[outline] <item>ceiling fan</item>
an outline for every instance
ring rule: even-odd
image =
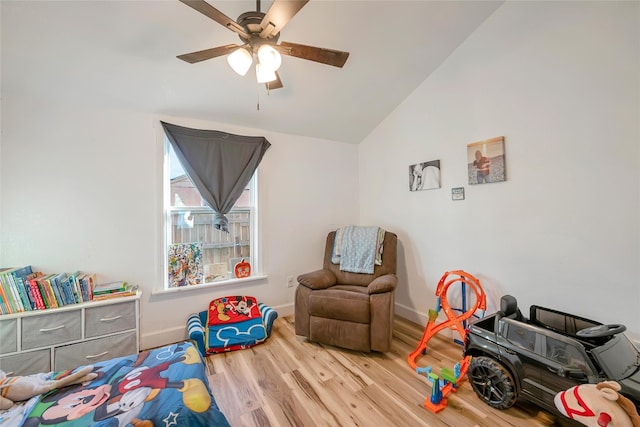
[[[228,17],[211,5],[203,0],[180,0],[180,1],[232,31],[238,35],[242,41],[242,45],[230,44],[176,56],[180,59],[190,63],[194,63],[226,55],[230,65],[239,75],[245,75],[253,63],[253,57],[257,57],[256,72],[258,83],[265,83],[268,90],[284,87],[277,72],[281,61],[281,54],[317,62],[342,68],[350,53],[341,51],[287,42],[283,41],[277,44],[282,28],[304,7],[309,0],[274,0],[267,13],[260,12],[260,0],[256,0],[256,11],[251,11],[241,14],[236,21]]]

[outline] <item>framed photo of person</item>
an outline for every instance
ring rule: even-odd
[[[472,143],[467,145],[468,173],[468,181],[470,185],[500,182],[506,180],[506,168],[504,144],[504,137],[500,136],[486,140]]]
[[[415,191],[440,188],[440,160],[435,160],[414,164],[409,166],[409,187],[410,191]]]

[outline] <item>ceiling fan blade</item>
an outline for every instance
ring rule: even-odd
[[[282,54],[300,58],[317,62],[342,68],[349,56],[349,52],[345,52],[341,51],[299,44],[287,42],[281,42],[281,44],[273,46]]]
[[[279,33],[282,29],[306,4],[310,0],[274,0],[271,6],[262,20],[260,25],[262,29],[260,36],[262,38],[270,38]]]
[[[176,57],[191,64],[210,59],[228,54],[241,46],[234,44],[228,44],[230,45],[221,46],[204,50],[188,53]]]
[[[203,0],[179,0],[183,3],[189,6],[199,12],[246,39],[251,38],[240,25],[232,19],[228,17],[214,7]]]
[[[265,83],[265,85],[268,91],[271,90],[278,89],[283,87],[283,85],[278,72],[277,71],[275,72],[276,76],[276,80],[269,82]]]

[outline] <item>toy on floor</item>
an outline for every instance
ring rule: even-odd
[[[479,280],[472,275],[461,270],[457,270],[444,273],[437,286],[436,291],[437,301],[435,310],[429,310],[428,321],[421,339],[417,347],[408,357],[408,364],[418,373],[426,373],[432,384],[432,395],[426,399],[423,406],[436,414],[447,406],[447,396],[451,393],[457,391],[458,384],[464,377],[468,369],[471,357],[466,357],[455,366],[453,371],[444,367],[441,373],[444,383],[440,387],[440,378],[435,374],[431,372],[431,367],[423,368],[417,367],[416,359],[421,355],[426,353],[427,346],[430,339],[439,332],[448,328],[456,330],[464,342],[466,334],[466,323],[479,309],[481,318],[486,308],[486,296]],[[455,309],[451,307],[447,294],[449,287],[459,282],[462,287],[462,309]],[[475,294],[475,300],[473,306],[467,309],[466,304],[467,285]],[[447,320],[440,323],[435,323],[441,309],[446,314]],[[449,279],[450,275],[459,276]],[[459,310],[461,314],[455,314]]]
[[[66,371],[63,375],[52,380],[52,373],[42,373],[25,376],[7,376],[4,371],[0,371],[0,410],[8,409],[13,406],[15,402],[23,401],[40,394],[70,385],[82,383],[86,381],[90,381],[96,378],[97,374],[92,372],[94,366],[87,366],[70,375],[70,371]]]
[[[432,372],[432,367],[428,366],[424,368],[419,367],[415,368],[417,373],[426,375],[428,379],[432,384],[432,389],[430,397],[426,399],[423,406],[435,414],[446,408],[447,404],[447,397],[451,392],[456,392],[459,384],[463,377],[463,368],[465,373],[468,368],[468,360],[464,359],[462,361],[455,364],[453,370],[445,367],[441,369],[441,377]]]
[[[555,406],[564,415],[589,427],[640,427],[640,417],[633,402],[619,393],[621,385],[614,381],[606,381],[596,384],[584,384],[572,387],[557,394],[554,399]]]
[[[187,325],[189,338],[196,342],[199,350],[203,357],[211,354],[248,348],[264,342],[270,336],[273,323],[278,316],[277,312],[263,303],[258,303],[255,297],[249,296],[229,296],[218,298],[210,302],[208,310],[193,314],[188,318]]]

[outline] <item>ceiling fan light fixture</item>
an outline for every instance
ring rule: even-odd
[[[245,75],[251,66],[253,62],[252,56],[246,48],[242,47],[233,52],[227,56],[227,60],[229,64],[234,71],[241,76]]]
[[[272,46],[268,44],[264,44],[259,47],[257,54],[260,63],[263,68],[269,69],[274,72],[278,70],[281,64],[281,56],[279,52]]]
[[[282,60],[280,54],[342,68],[349,57],[349,53],[336,50],[285,42],[278,43],[281,31],[296,14],[307,4],[309,0],[273,0],[266,14],[260,11],[260,0],[256,0],[256,9],[241,14],[236,21],[227,16],[215,7],[209,4],[209,0],[179,0],[184,4],[238,35],[244,44],[228,44],[180,55],[176,57],[191,64],[219,57],[226,56],[230,66],[238,74],[244,77],[256,58],[256,79],[262,83],[269,83],[266,90],[282,88],[283,84],[278,73]]]
[[[258,83],[266,83],[271,82],[276,80],[277,78],[275,71],[265,67],[260,63],[256,63],[256,75]]]

